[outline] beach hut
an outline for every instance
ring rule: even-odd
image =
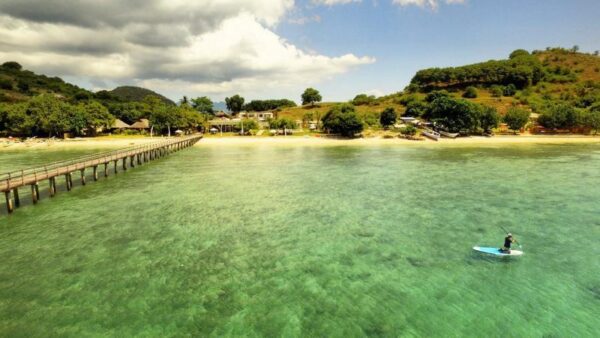
[[[136,122],[130,126],[130,129],[143,130],[149,130],[150,128],[150,121],[147,119],[140,119],[140,120]]]
[[[121,131],[125,129],[129,129],[130,127],[131,126],[119,119],[115,119],[115,120],[111,126],[110,128],[112,132],[113,131],[118,130],[116,131]]]

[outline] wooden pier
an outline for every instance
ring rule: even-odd
[[[40,200],[39,183],[47,179],[49,188],[49,196],[54,197],[57,192],[57,178],[64,175],[66,190],[70,191],[73,187],[73,172],[79,172],[82,185],[86,185],[86,170],[92,170],[92,177],[94,181],[98,180],[100,173],[105,177],[109,176],[110,166],[116,175],[120,166],[123,171],[159,158],[193,145],[201,139],[203,135],[197,134],[189,136],[173,138],[159,142],[130,147],[109,152],[101,153],[53,163],[41,167],[25,169],[3,174],[0,174],[0,192],[4,192],[6,203],[6,209],[9,214],[21,205],[19,194],[19,188],[30,187],[32,203],[35,204]]]

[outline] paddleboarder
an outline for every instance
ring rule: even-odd
[[[501,249],[502,252],[509,253],[511,252],[511,244],[516,242],[511,233],[508,233],[504,240],[504,245]]]

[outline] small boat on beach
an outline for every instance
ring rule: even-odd
[[[438,141],[441,136],[440,133],[430,130],[424,130],[420,133],[424,136],[433,140]]]
[[[444,137],[454,139],[458,137],[459,135],[459,133],[452,133],[444,131],[439,131],[439,134]]]

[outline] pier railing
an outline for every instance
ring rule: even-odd
[[[42,166],[24,169],[0,174],[0,192],[6,192],[19,187],[35,183],[42,180],[100,165],[121,160],[125,161],[129,157],[136,156],[160,149],[169,149],[169,147],[183,145],[188,146],[193,144],[203,137],[197,134],[191,136],[171,138],[169,139],[115,150],[83,156],[67,160],[55,162]]]

